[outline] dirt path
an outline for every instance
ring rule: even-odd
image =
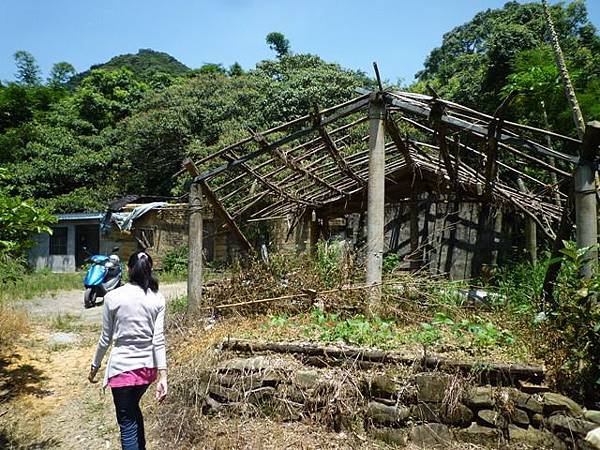
[[[102,308],[82,309],[82,290],[57,293],[23,303],[28,310],[31,324],[30,332],[17,342],[9,354],[0,355],[0,448],[15,449],[116,449],[120,447],[110,392],[104,393],[100,384],[91,385],[86,379],[87,372],[96,344],[100,327]],[[176,283],[162,286],[161,290],[168,300],[186,294],[186,283]],[[146,396],[146,401],[152,401],[151,396]]]
[[[50,317],[64,315],[77,318],[80,322],[91,324],[101,322],[102,312],[102,306],[89,309],[83,309],[83,290],[74,290],[72,291],[63,291],[35,299],[30,301],[25,304],[31,316],[36,317]],[[187,288],[186,282],[180,282],[178,283],[162,285],[160,290],[167,300],[181,296],[186,294]]]

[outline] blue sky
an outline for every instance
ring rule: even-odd
[[[337,62],[345,67],[364,70],[372,75],[372,61],[378,61],[383,77],[392,81],[400,78],[409,83],[431,49],[440,45],[443,33],[468,21],[480,10],[501,7],[505,0],[373,0],[367,1],[343,0],[168,0],[1,0],[0,9],[0,80],[12,80],[15,70],[12,56],[16,50],[27,50],[35,56],[46,77],[54,62],[68,61],[81,71],[119,54],[134,53],[141,48],[150,48],[169,53],[193,69],[207,62],[229,65],[237,61],[245,68],[252,68],[259,60],[274,57],[265,42],[265,36],[272,31],[281,31],[289,38],[294,52],[318,54],[327,61]],[[600,29],[600,0],[586,0],[592,23]]]

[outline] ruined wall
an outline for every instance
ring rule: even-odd
[[[518,232],[521,219],[513,213],[499,208],[492,209],[493,229],[480,229],[479,224],[480,204],[472,201],[450,201],[445,198],[422,194],[416,204],[418,211],[418,246],[416,252],[411,252],[410,213],[415,203],[407,201],[385,204],[385,239],[384,250],[386,254],[396,253],[401,261],[399,269],[406,270],[417,268],[426,269],[433,274],[447,273],[451,279],[465,279],[476,275],[481,264],[494,266],[516,255],[520,237]],[[321,234],[331,239],[347,239],[359,253],[359,258],[365,256],[361,254],[366,240],[366,213],[362,216],[356,213],[327,219],[327,226],[321,225]],[[299,234],[305,242],[307,227],[304,223],[304,231]],[[298,248],[303,248],[306,244],[297,241]]]
[[[402,265],[408,269],[412,260],[418,267],[425,267],[433,274],[448,273],[451,279],[465,279],[477,274],[478,269],[473,267],[479,257],[479,264],[495,266],[513,254],[513,228],[519,224],[514,215],[496,207],[492,212],[494,228],[490,230],[479,230],[480,204],[475,202],[455,201],[424,195],[418,200],[419,222],[419,239],[417,251],[411,254],[410,248],[410,213],[411,203],[406,202],[391,204],[386,207],[386,252],[396,252],[406,262]]]
[[[480,448],[527,448],[560,450],[594,448],[584,441],[587,433],[600,427],[600,411],[585,410],[573,400],[534,383],[520,382],[512,384],[482,384],[474,374],[463,375],[440,372],[419,372],[419,368],[371,366],[368,370],[357,370],[355,361],[347,362],[351,367],[309,367],[290,355],[262,355],[247,357],[231,354],[221,354],[217,365],[200,374],[198,391],[203,396],[193,398],[203,414],[222,414],[234,416],[263,415],[285,421],[310,421],[330,427],[337,431],[347,430],[370,435],[392,444],[430,449],[446,446],[455,441],[475,444]]]
[[[119,254],[123,261],[127,261],[130,255],[145,248],[152,256],[156,267],[160,268],[164,257],[166,253],[178,247],[188,244],[188,225],[187,210],[183,208],[164,208],[150,211],[134,221],[132,229],[128,231],[120,231],[117,226],[113,225],[109,234],[103,236],[102,245],[104,251],[109,252],[115,246],[120,247]],[[205,242],[206,249],[212,252],[212,242]],[[211,220],[205,220],[205,230],[211,226]]]

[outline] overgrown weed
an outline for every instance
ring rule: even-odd
[[[12,303],[0,301],[0,352],[6,349],[20,336],[26,333],[29,329],[29,325],[27,316],[24,310],[16,306]]]
[[[65,290],[82,289],[84,274],[80,272],[72,273],[53,273],[49,270],[43,270],[24,274],[20,277],[4,284],[3,288],[0,292],[0,301],[30,299],[43,294]]]

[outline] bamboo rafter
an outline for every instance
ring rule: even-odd
[[[559,189],[570,176],[578,158],[568,152],[582,143],[576,139],[534,127],[511,122],[495,115],[489,115],[434,96],[403,92],[382,92],[386,107],[385,128],[390,139],[386,146],[386,180],[395,184],[400,176],[420,177],[432,190],[441,189],[448,193],[459,190],[471,198],[480,201],[487,196],[493,201],[510,205],[524,214],[533,217],[548,235],[552,234],[551,224],[560,218],[561,205],[556,198],[567,198]],[[263,220],[292,213],[298,214],[308,208],[317,209],[344,204],[352,198],[363,195],[368,181],[368,158],[366,129],[361,125],[368,121],[369,96],[366,94],[337,106],[308,114],[268,130],[250,133],[247,137],[199,160],[196,164],[205,170],[195,180],[207,183],[234,220]],[[519,190],[516,181],[519,176],[530,186],[525,194]],[[523,170],[524,163],[537,167],[538,173]],[[553,145],[547,144],[550,137],[554,140]]]

